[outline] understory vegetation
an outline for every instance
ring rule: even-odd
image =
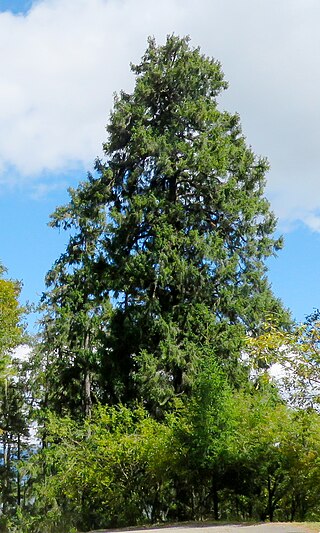
[[[104,160],[96,160],[94,172],[75,189],[70,189],[70,202],[52,213],[50,226],[66,231],[69,243],[46,276],[46,290],[40,304],[42,318],[39,337],[33,341],[31,355],[23,361],[14,358],[15,348],[26,341],[20,323],[24,310],[18,306],[19,285],[0,274],[0,438],[1,442],[0,497],[2,530],[13,533],[71,533],[101,528],[192,520],[277,520],[316,521],[320,519],[320,395],[320,313],[314,312],[302,326],[294,325],[288,312],[274,295],[267,278],[266,260],[282,248],[282,240],[274,236],[276,221],[264,192],[268,162],[254,154],[242,133],[239,116],[218,108],[218,95],[227,88],[220,64],[190,46],[189,39],[170,36],[162,47],[151,38],[139,65],[131,65],[135,80],[134,92],[117,94],[107,129],[108,137],[104,147]],[[270,377],[276,367],[278,379]]]

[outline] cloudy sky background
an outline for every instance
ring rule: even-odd
[[[114,91],[129,90],[134,86],[128,63],[138,62],[145,48],[147,35],[154,35],[159,43],[163,43],[167,34],[190,35],[192,44],[200,47],[204,53],[220,60],[230,87],[220,100],[220,108],[239,112],[246,137],[256,153],[267,156],[271,165],[266,192],[279,219],[279,231],[285,235],[286,246],[277,259],[270,262],[270,278],[275,290],[299,321],[320,304],[320,55],[320,4],[318,0],[98,0],[0,0],[0,259],[8,267],[10,275],[24,281],[23,299],[37,300],[43,289],[43,276],[63,249],[65,238],[45,226],[49,215],[57,205],[67,201],[66,188],[84,178],[101,149]]]

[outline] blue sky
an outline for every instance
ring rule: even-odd
[[[20,13],[26,13],[32,5],[32,0],[0,0],[0,9],[2,12],[7,10],[10,11],[15,14]]]
[[[320,6],[318,0],[223,0],[164,0],[160,3],[154,0],[55,0],[0,1],[0,241],[0,260],[8,269],[9,276],[23,281],[22,302],[39,300],[44,287],[44,275],[64,248],[67,236],[47,227],[49,216],[56,206],[67,201],[67,187],[76,185],[92,167],[93,159],[100,154],[114,91],[131,90],[133,81],[129,68],[130,61],[137,62],[145,49],[147,36],[153,34],[162,43],[168,33],[189,34],[194,45],[200,45],[203,52],[220,60],[230,87],[221,100],[221,107],[239,112],[246,137],[256,153],[267,156],[271,164],[266,192],[279,219],[279,231],[285,237],[285,246],[277,258],[268,261],[273,289],[299,322],[320,305],[320,147],[320,38],[319,34]]]

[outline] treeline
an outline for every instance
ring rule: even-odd
[[[0,499],[4,532],[63,533],[99,528],[169,521],[212,519],[243,520],[302,520],[319,518],[320,467],[319,463],[320,421],[317,409],[318,315],[311,316],[303,328],[295,329],[286,310],[273,294],[267,279],[265,261],[282,247],[282,241],[273,237],[277,222],[263,193],[268,161],[255,155],[242,134],[239,116],[218,109],[217,96],[227,87],[220,64],[190,46],[189,39],[170,36],[162,47],[151,38],[140,64],[131,66],[136,80],[133,92],[116,95],[104,149],[105,159],[96,161],[94,173],[70,192],[70,202],[54,211],[50,225],[68,231],[69,243],[46,276],[47,289],[41,301],[42,316],[40,334],[27,361],[16,363],[8,355],[20,343],[19,308],[11,325],[6,324],[0,314],[0,340],[11,331],[18,333],[11,344],[0,347],[5,358],[0,380],[3,391],[1,440],[3,445]],[[282,391],[267,370],[275,362],[293,369],[285,374]]]

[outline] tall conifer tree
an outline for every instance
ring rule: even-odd
[[[140,398],[153,410],[167,403],[173,396],[189,390],[199,358],[215,356],[226,369],[231,379],[236,379],[242,331],[258,330],[266,314],[276,313],[285,317],[281,304],[272,295],[266,276],[265,260],[281,246],[281,241],[273,237],[276,222],[264,193],[268,161],[255,155],[243,136],[238,115],[218,109],[217,97],[227,86],[219,63],[201,54],[199,49],[190,47],[189,39],[169,36],[164,46],[157,46],[154,39],[149,39],[148,47],[140,63],[131,67],[136,79],[135,87],[131,94],[122,91],[116,98],[107,129],[108,139],[104,146],[105,160],[96,162],[96,174],[70,192],[71,202],[53,213],[51,225],[71,230],[69,246],[48,275],[48,290],[44,303],[53,321],[53,328],[63,350],[88,356],[90,349],[99,368],[99,398],[111,403]],[[86,343],[90,328],[90,344]],[[75,334],[78,342],[72,343]]]

